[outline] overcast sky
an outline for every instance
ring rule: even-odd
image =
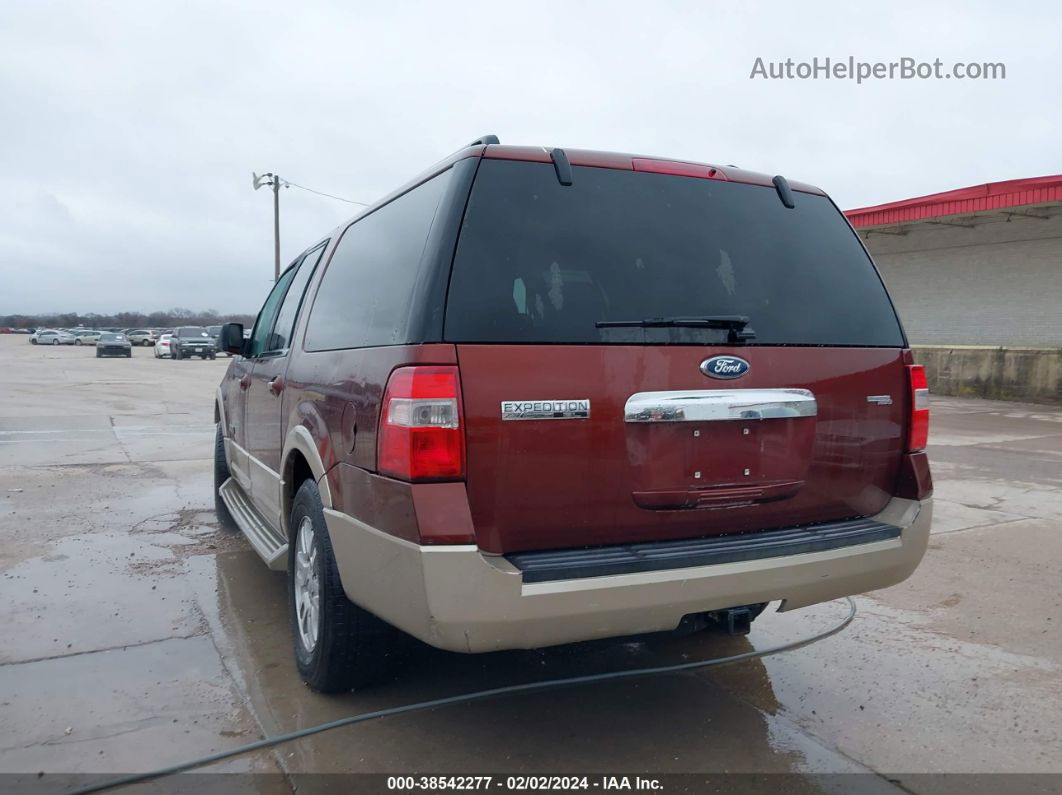
[[[177,307],[255,313],[272,280],[272,195],[251,189],[251,171],[275,171],[294,183],[369,202],[477,136],[496,132],[503,142],[618,150],[747,167],[821,185],[845,209],[990,181],[1062,173],[1062,69],[1059,62],[1062,3],[726,3],[440,2],[134,2],[5,0],[0,7],[0,312],[157,310]],[[1006,80],[855,81],[749,79],[754,62],[851,57],[865,61],[986,61],[1006,64]],[[358,208],[290,188],[281,193],[281,246],[287,261]]]

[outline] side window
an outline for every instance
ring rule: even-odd
[[[307,326],[305,348],[310,351],[388,345],[405,342],[410,300],[419,273],[421,256],[441,198],[449,182],[453,170],[447,170],[348,226],[338,244],[318,287]]]
[[[295,324],[307,285],[328,243],[326,243],[306,255],[298,266],[276,317],[265,351],[280,351],[290,347]]]
[[[283,297],[296,272],[297,263],[284,272],[271,291],[258,315],[250,341],[248,356],[252,358],[261,355],[266,349],[265,345],[273,326],[276,315]]]

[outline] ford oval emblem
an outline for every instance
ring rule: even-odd
[[[700,365],[700,370],[707,376],[719,379],[735,379],[743,376],[749,371],[750,365],[746,360],[735,356],[714,356],[703,361]]]

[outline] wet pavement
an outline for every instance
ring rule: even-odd
[[[95,359],[91,349],[32,347],[21,337],[0,337],[0,761],[0,772],[60,783],[71,773],[126,773],[154,768],[270,735],[378,708],[513,683],[717,657],[771,646],[828,628],[846,615],[843,602],[761,617],[747,639],[702,633],[473,656],[444,653],[410,641],[403,646],[390,680],[366,693],[322,697],[303,687],[293,667],[284,575],[267,570],[240,536],[216,527],[211,497],[212,400],[227,362],[154,360],[149,349],[136,349],[133,359]],[[255,791],[316,791],[329,783],[310,774],[337,772],[437,773],[787,773],[786,790],[939,791],[976,791],[976,781],[930,773],[1062,773],[1062,579],[1062,409],[940,397],[933,402],[931,453],[936,483],[935,529],[927,559],[908,583],[858,598],[859,613],[848,631],[805,649],[723,668],[510,697],[361,724],[213,765],[210,771],[273,773],[253,780]]]

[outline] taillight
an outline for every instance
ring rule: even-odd
[[[923,365],[907,365],[911,393],[910,398],[911,412],[907,448],[908,452],[917,452],[925,449],[928,441],[929,419],[929,393],[927,381]]]
[[[378,469],[381,473],[407,480],[451,480],[463,478],[465,473],[465,445],[458,368],[454,366],[409,366],[395,369],[389,378],[382,403],[378,436]]]

